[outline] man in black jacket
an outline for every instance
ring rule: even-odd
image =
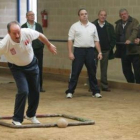
[[[98,14],[98,19],[97,19],[93,22],[91,23],[94,23],[97,29],[100,42],[100,44],[102,52],[103,58],[100,62],[101,74],[101,87],[103,91],[108,91],[106,92],[110,91],[110,90],[108,86],[107,75],[108,61],[109,59],[113,59],[114,57],[113,49],[115,45],[116,41],[115,33],[113,25],[106,21],[107,14],[105,10],[100,10]],[[96,57],[96,52],[98,51],[95,51],[95,55]]]
[[[33,50],[35,55],[38,60],[39,71],[41,72],[39,72],[40,76],[40,92],[45,92],[45,91],[42,86],[43,84],[43,77],[42,79],[43,75],[42,77],[43,69],[43,54],[44,44],[40,41],[37,39],[33,41],[32,44]],[[25,28],[29,28],[37,31],[41,33],[43,33],[43,32],[42,28],[40,24],[35,22],[34,19],[35,21],[35,16],[33,15],[35,15],[32,11],[28,11],[26,14],[27,22],[20,27]]]
[[[120,58],[121,60],[123,73],[128,83],[135,83],[140,84],[140,46],[134,44],[135,39],[138,37],[138,32],[139,24],[138,20],[130,16],[127,10],[128,9],[120,9],[119,12],[120,19],[115,22],[116,26],[115,28],[116,36],[116,40],[117,42],[115,56],[116,58]]]

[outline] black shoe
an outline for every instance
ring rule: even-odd
[[[110,92],[111,90],[108,88],[102,88],[102,91]]]
[[[41,92],[45,92],[45,90],[41,88],[40,91]]]
[[[92,92],[91,89],[88,89],[88,92]]]

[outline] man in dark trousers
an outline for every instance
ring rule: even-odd
[[[27,28],[22,29],[17,21],[13,21],[9,23],[8,23],[7,27],[8,33],[0,42],[0,55],[4,55],[8,61],[8,65],[13,76],[15,80],[17,88],[17,92],[15,100],[14,114],[12,123],[15,125],[22,125],[22,123],[24,119],[24,114],[26,102],[27,97],[28,99],[28,107],[26,112],[26,116],[25,118],[35,124],[39,124],[40,123],[36,117],[36,112],[38,107],[39,101],[39,94],[40,90],[39,81],[39,73],[38,62],[35,56],[34,55],[32,45],[32,41],[38,38],[38,39],[46,45],[51,53],[56,54],[57,52],[56,47],[52,44],[49,41],[43,34],[31,29]]]
[[[72,69],[70,78],[68,86],[68,88],[65,93],[66,93],[66,98],[72,98],[75,91],[80,73],[84,64],[85,64],[86,67],[88,72],[89,80],[90,87],[92,92],[92,96],[97,98],[101,98],[102,96],[100,93],[100,88],[99,90],[98,83],[96,77],[96,67],[94,57],[94,50],[95,46],[98,52],[98,59],[101,60],[102,58],[102,53],[100,49],[100,47],[98,35],[96,28],[96,26],[92,24],[92,23],[88,21],[88,14],[86,10],[87,9],[82,8],[78,10],[78,13],[79,21],[73,24],[70,28],[68,35],[68,46],[69,58],[72,62]]]
[[[116,23],[116,28],[115,28],[117,44],[116,47],[116,51],[115,53],[117,58],[121,58],[122,66],[123,73],[127,81],[127,82],[132,83],[139,83],[140,85],[140,48],[139,46],[134,44],[134,40],[137,38],[138,32],[138,28],[139,24],[138,20],[134,18],[129,15],[127,10],[125,9],[120,9],[119,13],[120,19],[114,23]]]
[[[45,91],[42,86],[43,86],[43,54],[44,44],[39,40],[37,39],[33,41],[32,44],[33,50],[35,55],[38,60],[39,71],[40,79],[40,92],[45,92]],[[29,28],[37,31],[41,33],[43,33],[43,32],[42,28],[40,24],[35,22],[34,19],[35,21],[35,16],[33,15],[35,15],[32,11],[28,11],[26,14],[27,22],[20,27],[25,28]]]
[[[105,10],[100,10],[98,14],[98,19],[97,19],[93,22],[95,25],[97,29],[100,42],[100,44],[102,52],[103,58],[100,62],[101,76],[101,87],[103,91],[108,91],[106,92],[110,91],[109,87],[108,86],[107,75],[108,61],[109,59],[113,59],[114,58],[113,49],[115,45],[116,41],[116,38],[114,29],[113,25],[106,21],[107,13]],[[97,51],[95,51],[95,54],[96,58],[97,58]],[[98,63],[98,59],[95,59],[97,60]]]

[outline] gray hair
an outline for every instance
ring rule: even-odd
[[[9,33],[10,31],[10,29],[11,25],[15,24],[19,26],[20,28],[20,26],[19,22],[15,21],[12,21],[7,24],[7,29]]]
[[[119,10],[119,14],[120,14],[125,11],[128,13],[127,9],[123,8]]]
[[[32,11],[28,11],[26,14],[27,17],[30,12],[31,12],[35,13]]]

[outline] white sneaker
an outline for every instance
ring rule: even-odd
[[[95,93],[97,94],[93,95],[93,97],[100,98],[102,98],[102,95],[99,93]]]
[[[73,96],[73,94],[72,93],[68,93],[66,96],[66,98],[72,98]]]
[[[13,120],[12,123],[13,124],[17,126],[21,126],[22,124],[20,122],[16,121]]]
[[[36,124],[40,124],[39,120],[35,117],[37,116],[31,117],[25,116],[26,119],[31,121],[32,123]]]

